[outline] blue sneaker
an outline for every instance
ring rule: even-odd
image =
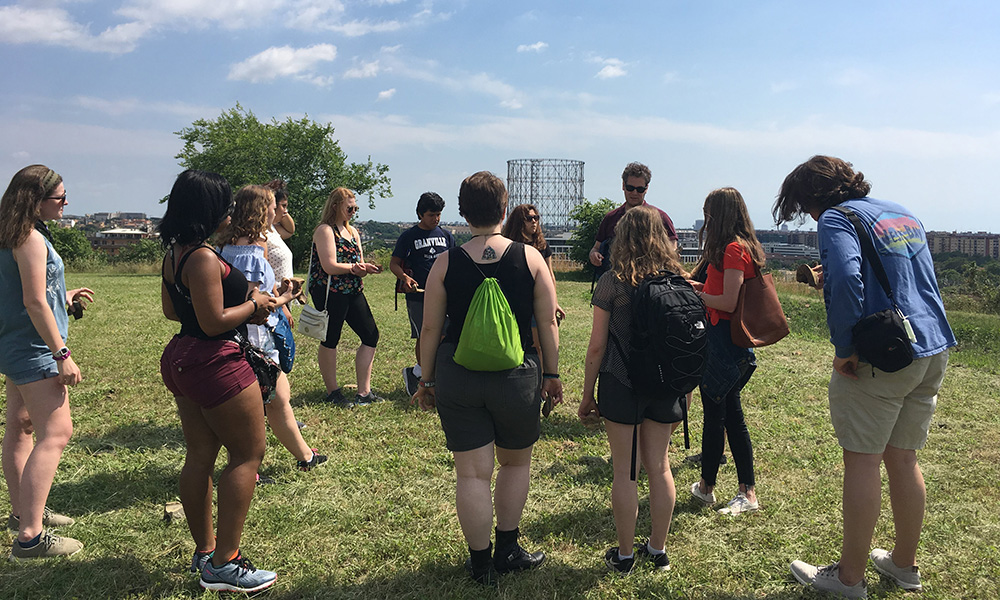
[[[213,565],[211,561],[207,561],[201,573],[200,586],[205,589],[220,591],[250,593],[266,589],[275,583],[277,575],[273,572],[256,569],[246,558],[239,554],[235,559],[217,567]]]
[[[208,562],[209,563],[214,551],[204,553],[197,551],[195,551],[192,558],[190,569],[189,569],[191,573],[200,573]]]

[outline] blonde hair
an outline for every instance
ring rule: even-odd
[[[338,187],[331,192],[324,206],[320,220],[320,224],[328,224],[336,230],[337,219],[341,205],[350,199],[355,198],[355,194],[350,190],[344,187]]]
[[[655,274],[664,269],[687,276],[679,257],[671,242],[658,212],[653,208],[645,206],[638,206],[626,212],[615,228],[613,241],[611,247],[611,270],[618,279],[637,287],[645,278]]]
[[[26,241],[40,215],[41,205],[46,196],[62,182],[62,177],[44,165],[32,165],[22,169],[15,174],[0,201],[0,248],[17,248]]]
[[[234,198],[235,205],[230,224],[219,237],[219,245],[235,244],[240,238],[245,237],[253,243],[263,238],[271,225],[268,219],[268,208],[275,198],[272,190],[260,185],[247,185],[238,190]]]

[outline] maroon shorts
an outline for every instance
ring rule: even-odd
[[[175,336],[167,345],[161,357],[161,374],[167,388],[177,397],[184,397],[205,408],[213,408],[232,398],[251,385],[257,384],[256,376],[236,342],[229,340],[204,340],[189,336]]]

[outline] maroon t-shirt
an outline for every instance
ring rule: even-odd
[[[626,204],[624,204],[607,213],[603,219],[598,229],[596,236],[595,241],[602,242],[613,236],[614,230],[620,219],[624,216]],[[665,212],[658,208],[651,205],[644,201],[643,206],[647,206],[653,208],[660,214],[663,224],[667,231],[669,238],[673,240],[679,239],[671,219]]]

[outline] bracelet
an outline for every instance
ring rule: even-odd
[[[429,381],[420,380],[418,383],[419,387],[424,388],[432,388],[436,386],[436,382],[434,381]]]
[[[543,373],[542,375],[543,379],[559,379],[560,377],[561,376],[557,373]]]
[[[252,314],[257,312],[259,310],[259,306],[255,299],[251,297],[248,300],[253,303],[254,309],[252,313]]]
[[[71,353],[68,347],[64,346],[56,352],[52,354],[53,359],[57,361],[61,361],[65,360],[70,357]]]

